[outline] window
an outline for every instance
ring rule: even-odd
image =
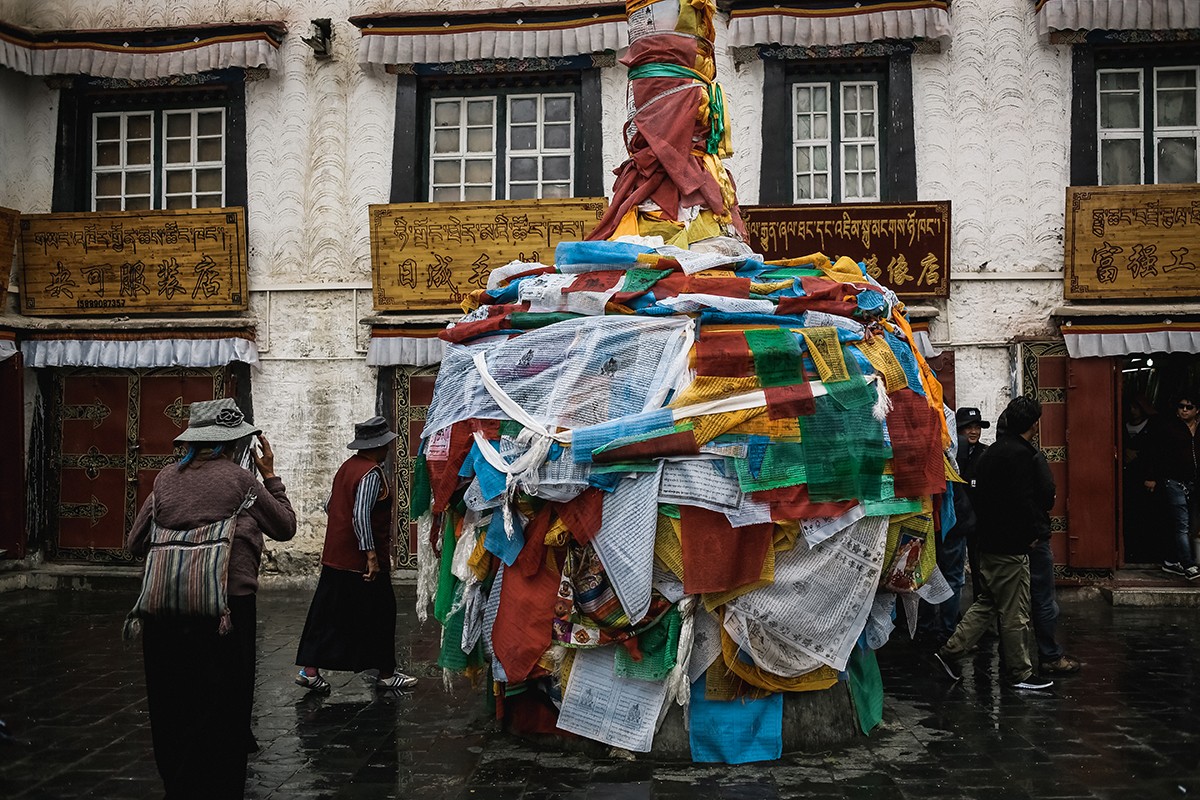
[[[120,211],[244,206],[246,199],[244,90],[242,73],[236,69],[198,76],[194,85],[175,87],[131,85],[112,89],[112,82],[80,77],[62,94],[54,204],[54,211]]]
[[[1186,43],[1145,45],[1107,44],[1076,44],[1073,49],[1073,89],[1075,97],[1072,116],[1071,183],[1077,186],[1200,182],[1200,67],[1194,46]]]
[[[874,80],[793,84],[792,102],[793,114],[793,142],[794,202],[846,202],[879,200],[879,157],[880,147],[879,104],[879,83]]]
[[[438,97],[431,99],[429,171],[429,201],[562,198],[573,196],[575,95],[570,93],[542,93],[478,96]]]
[[[432,74],[398,75],[395,148],[393,155],[392,202],[445,202],[541,199],[602,196],[605,190],[602,172],[602,135],[599,69],[590,68],[556,71],[473,75],[445,74],[441,65],[432,65]]]
[[[1193,66],[1175,66],[1126,69],[1097,69],[1097,143],[1099,184],[1104,185],[1156,183],[1192,183],[1198,181],[1197,143],[1200,138],[1200,120],[1197,115],[1200,96],[1200,68]]]
[[[759,204],[830,204],[864,202],[902,202],[916,199],[911,90],[911,52],[897,46],[896,51],[879,57],[855,59],[785,59],[764,57],[763,149]]]
[[[92,211],[221,207],[225,205],[225,109],[207,108],[144,112],[100,112],[92,115]]]

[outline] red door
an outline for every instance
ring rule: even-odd
[[[1117,435],[1117,359],[1094,357],[1067,360],[1067,445],[1070,455],[1067,465],[1067,497],[1069,564],[1074,567],[1091,568],[1114,568],[1119,564],[1118,511],[1120,507],[1120,465]]]
[[[0,361],[0,419],[5,420],[0,426],[0,486],[4,486],[9,500],[0,504],[0,559],[24,559],[27,540],[25,506],[22,489],[25,485],[24,461],[25,457],[23,372],[21,354],[17,354]]]
[[[189,403],[223,396],[223,370],[178,368],[142,372],[111,370],[82,370],[58,373],[51,422],[58,469],[57,526],[52,532],[52,552],[60,560],[113,561],[130,560],[123,543],[137,510],[150,492],[157,472],[178,458],[172,440],[185,428]]]

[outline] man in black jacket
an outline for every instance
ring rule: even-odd
[[[934,654],[951,679],[961,679],[958,663],[999,617],[1004,678],[1013,689],[1046,690],[1054,684],[1034,673],[1031,660],[1030,589],[1029,552],[1045,531],[1054,497],[1054,486],[1048,472],[1039,468],[1036,449],[1032,443],[1041,414],[1041,404],[1032,398],[1021,396],[1013,399],[1005,410],[1007,429],[988,450],[979,466],[973,500],[977,522],[980,568],[983,580],[981,591],[946,645]]]

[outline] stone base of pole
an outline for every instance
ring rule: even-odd
[[[784,754],[823,751],[862,736],[848,685],[844,680],[826,690],[784,694],[782,730],[782,748]],[[633,757],[667,761],[691,761],[691,754],[688,730],[684,728],[682,708],[673,705],[655,739],[650,753],[634,753]],[[579,737],[541,734],[521,736],[541,749],[576,753],[593,758],[607,758],[613,748],[600,742]]]

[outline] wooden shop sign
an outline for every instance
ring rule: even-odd
[[[460,310],[461,301],[473,290],[486,288],[489,272],[514,260],[554,264],[555,246],[561,241],[582,241],[608,209],[605,197],[543,200],[370,205],[369,211],[374,300],[376,310]]]
[[[869,274],[907,300],[923,298],[944,298],[949,296],[950,248],[950,200],[899,204],[882,203],[776,206],[741,206],[741,212],[746,225],[750,246],[769,260],[792,258],[819,252],[834,260],[844,255],[864,264]]]
[[[204,209],[24,215],[20,220],[22,257],[21,310],[26,315],[94,315],[163,314],[245,310],[247,306],[247,282],[245,217],[243,208]]]
[[[1182,297],[1200,295],[1200,184],[1159,184],[1100,187],[1068,187],[1066,200],[1064,296],[1069,299]]]

